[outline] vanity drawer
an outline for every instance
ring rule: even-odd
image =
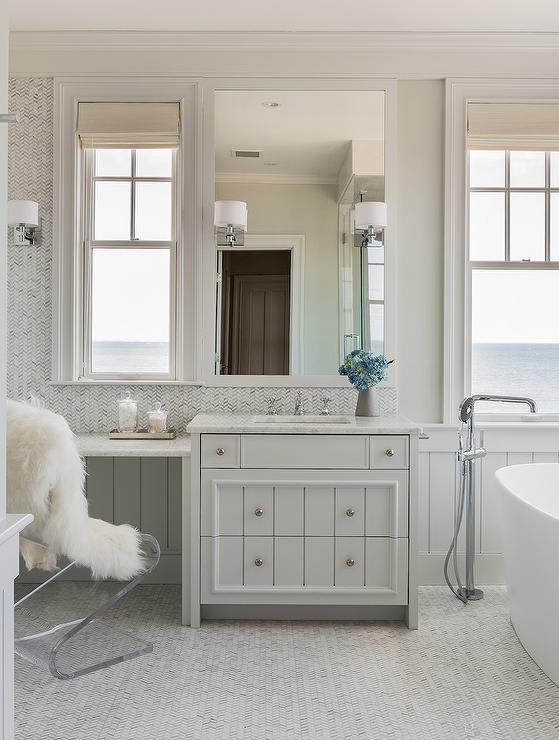
[[[399,469],[404,469],[409,467],[409,441],[407,436],[403,435],[376,435],[370,437],[370,468],[375,468],[388,469],[392,468]]]
[[[240,435],[230,434],[203,434],[201,437],[201,468],[240,468]]]
[[[369,437],[364,435],[267,435],[241,435],[241,468],[284,468],[299,469],[303,468],[324,469],[367,469],[369,465]]]

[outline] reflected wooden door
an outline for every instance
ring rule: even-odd
[[[230,373],[242,375],[276,375],[289,374],[290,299],[290,279],[288,275],[241,275],[231,275],[231,313],[229,323]]]

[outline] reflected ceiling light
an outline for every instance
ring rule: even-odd
[[[244,234],[247,229],[247,220],[248,214],[247,203],[240,201],[236,201],[224,200],[215,202],[214,217],[214,225],[217,236],[217,242],[218,246],[230,246],[228,247],[242,246],[244,242]]]
[[[366,202],[362,201],[355,204],[355,246],[362,247],[379,247],[383,246],[383,231],[387,224],[387,212],[386,203],[382,202]]]
[[[29,200],[10,200],[8,203],[8,225],[13,227],[14,241],[14,246],[35,246],[37,243],[37,239],[39,223],[39,206],[37,202]]]

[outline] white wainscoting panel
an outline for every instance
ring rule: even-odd
[[[479,584],[504,584],[498,501],[498,491],[495,480],[495,471],[504,466],[531,463],[559,463],[559,425],[531,427],[525,424],[503,426],[488,425],[480,430],[480,441],[488,452],[487,456],[476,464],[476,579]],[[445,425],[435,425],[424,428],[429,438],[420,441],[419,506],[419,584],[444,584],[443,564],[452,536],[460,483],[460,466],[457,459],[458,429]],[[464,553],[464,527],[459,538],[459,552]]]

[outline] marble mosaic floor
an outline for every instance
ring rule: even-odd
[[[156,643],[154,654],[72,681],[61,682],[16,658],[17,740],[351,740],[358,738],[369,740],[551,740],[559,737],[559,690],[534,664],[517,641],[507,616],[505,589],[497,587],[486,588],[486,599],[464,608],[442,586],[421,589],[421,629],[412,633],[399,623],[265,622],[205,622],[201,630],[191,631],[178,625],[179,595],[177,587],[143,586],[131,593],[125,608],[113,617],[116,624]],[[64,618],[64,589],[60,593],[60,620]]]

